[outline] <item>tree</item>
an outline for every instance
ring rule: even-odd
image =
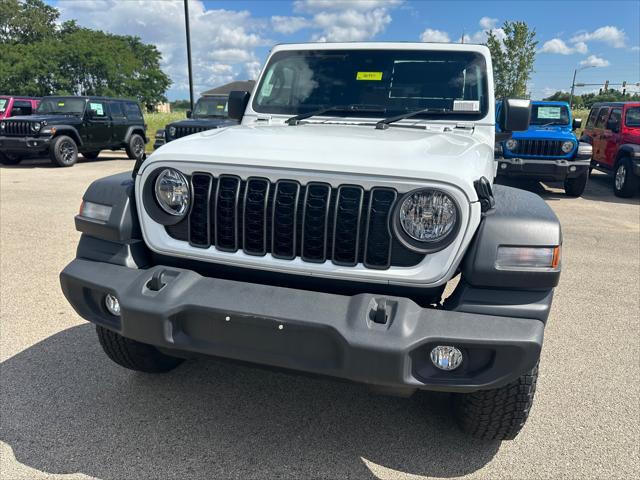
[[[517,21],[505,21],[502,28],[504,32],[504,39],[499,38],[494,31],[488,31],[487,45],[492,56],[496,98],[511,98],[518,97],[523,98],[527,96],[526,88],[533,69],[537,43],[535,39],[535,29],[531,30],[525,22]]]
[[[629,93],[623,94],[621,90],[611,89],[597,94],[595,93],[587,93],[582,95],[574,96],[573,101],[575,109],[590,109],[593,104],[599,102],[624,101],[640,101],[640,94],[636,93],[633,94]],[[557,91],[551,96],[544,98],[544,100],[553,101],[568,101],[569,93],[560,91]]]
[[[8,93],[39,96],[55,94],[94,95],[136,98],[148,107],[166,99],[164,93],[170,84],[170,80],[160,68],[161,55],[155,46],[145,44],[137,37],[116,35],[79,27],[74,20],[58,24],[59,11],[45,4],[40,0],[28,0],[21,2],[14,0],[2,0],[0,6],[0,91]]]

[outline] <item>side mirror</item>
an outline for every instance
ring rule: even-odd
[[[242,118],[250,98],[250,93],[246,91],[233,91],[229,93],[228,102],[228,117],[240,121]]]
[[[500,128],[503,132],[526,131],[529,127],[531,115],[531,101],[523,99],[503,99],[499,123]]]
[[[619,122],[617,121],[613,121],[609,120],[607,123],[606,128],[614,133],[618,133],[619,131]]]
[[[191,110],[187,110],[186,112],[186,116],[187,118],[191,118],[192,116],[192,112]]]
[[[581,128],[582,123],[582,119],[578,118],[573,119],[572,130],[576,130],[580,128]]]
[[[88,111],[87,109],[87,113],[86,115],[87,119],[94,119],[97,115],[97,111],[93,109],[89,109]]]

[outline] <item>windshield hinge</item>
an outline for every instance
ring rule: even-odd
[[[475,126],[473,123],[456,123],[455,128],[458,129],[473,130]]]
[[[255,121],[258,122],[270,122],[272,118],[271,115],[262,115],[258,114]]]

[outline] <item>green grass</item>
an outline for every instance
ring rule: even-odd
[[[150,140],[146,147],[147,153],[150,153],[153,149],[154,138],[157,130],[165,127],[165,125],[174,121],[186,118],[186,113],[183,111],[179,111],[166,114],[168,113],[149,113],[145,114],[145,121],[147,124],[147,136]]]

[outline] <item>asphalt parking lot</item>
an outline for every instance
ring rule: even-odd
[[[16,167],[0,167],[1,288],[0,293],[0,380],[1,384],[0,475],[2,479],[77,478],[121,479],[190,478],[512,478],[639,478],[640,472],[640,207],[637,197],[629,200],[614,198],[608,177],[595,173],[583,198],[569,199],[558,189],[538,184],[521,185],[542,195],[558,215],[564,230],[563,272],[546,332],[536,399],[530,420],[516,441],[500,443],[473,441],[458,432],[448,413],[446,394],[419,394],[407,400],[373,395],[364,386],[206,359],[190,361],[168,375],[150,376],[127,371],[110,362],[100,349],[93,327],[79,318],[65,300],[59,288],[58,273],[74,256],[78,235],[72,222],[85,188],[98,177],[130,169],[133,163],[116,154],[94,161],[82,161],[72,168],[54,168],[46,161],[29,161]]]

